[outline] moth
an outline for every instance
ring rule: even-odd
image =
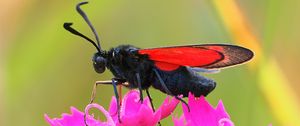
[[[122,45],[112,48],[107,51],[102,49],[100,43],[97,33],[87,16],[79,6],[89,3],[87,2],[81,2],[75,7],[78,12],[88,24],[96,38],[96,42],[77,31],[71,27],[72,23],[64,23],[64,28],[73,34],[82,37],[92,44],[97,50],[92,59],[93,66],[95,71],[100,74],[104,72],[107,68],[115,76],[109,81],[97,81],[95,85],[104,84],[109,84],[113,86],[115,95],[118,103],[120,103],[119,96],[117,89],[118,84],[131,89],[138,89],[140,92],[140,101],[143,102],[143,90],[145,90],[150,100],[153,111],[155,111],[153,105],[151,97],[148,89],[152,87],[159,90],[164,93],[173,96],[182,102],[187,105],[187,103],[178,96],[181,95],[186,98],[190,92],[197,97],[206,96],[215,89],[216,85],[215,81],[200,75],[198,72],[217,72],[219,69],[240,64],[249,61],[254,55],[252,51],[246,48],[237,45],[221,44],[208,44],[190,45],[176,46],[152,48],[143,49],[130,45]],[[120,105],[118,104],[118,118],[120,115]],[[95,91],[94,87],[93,95],[90,102],[93,102]]]

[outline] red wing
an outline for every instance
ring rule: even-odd
[[[238,64],[245,62],[249,60],[253,57],[253,52],[250,50],[243,47],[233,45],[219,44],[206,44],[202,45],[197,45],[181,46],[167,47],[147,49],[142,49],[137,52],[143,55],[148,55],[150,60],[153,60],[158,68],[169,71],[173,70],[181,66],[187,66],[204,68],[208,69],[219,68],[230,66]]]

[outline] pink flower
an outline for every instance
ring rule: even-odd
[[[201,98],[196,98],[190,93],[188,97],[188,102],[190,109],[190,113],[188,110],[187,106],[183,104],[182,105],[184,114],[179,118],[173,117],[174,125],[177,126],[234,126],[234,125],[230,119],[229,115],[227,113],[224,108],[222,101],[220,100],[215,110],[208,102],[207,102],[203,96],[199,97]]]
[[[88,115],[88,111],[92,108],[97,108],[106,116],[107,120],[106,122],[102,122],[101,120],[97,120],[93,118],[93,116],[87,116],[87,124],[90,126],[129,126],[133,125],[146,126],[153,126],[157,124],[161,120],[169,116],[174,110],[179,102],[178,100],[174,98],[170,101],[169,97],[166,98],[161,106],[153,113],[150,102],[148,98],[149,97],[145,98],[142,104],[139,101],[139,92],[135,90],[131,90],[123,97],[120,113],[122,123],[119,123],[117,115],[117,102],[114,96],[110,104],[109,113],[101,106],[97,104],[90,104],[86,107],[85,112]],[[71,110],[71,114],[63,114],[62,118],[58,118],[50,119],[46,114],[45,117],[46,119],[51,126],[85,126],[84,119],[84,113],[79,111],[72,107]]]

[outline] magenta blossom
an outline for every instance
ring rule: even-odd
[[[222,101],[220,100],[216,108],[215,109],[207,102],[203,96],[199,97],[201,98],[196,98],[190,93],[188,97],[188,104],[190,108],[190,113],[188,110],[187,106],[183,104],[182,105],[184,114],[179,118],[173,117],[174,125],[177,126],[234,126],[234,125],[230,119],[229,115],[227,113],[224,108]]]
[[[107,111],[101,106],[97,104],[90,104],[86,107],[85,112],[88,116],[87,117],[87,124],[90,126],[129,126],[133,125],[146,126],[153,126],[157,124],[161,120],[169,116],[174,110],[179,102],[178,100],[174,98],[170,101],[169,97],[166,98],[161,106],[153,113],[150,102],[148,98],[144,99],[143,103],[139,103],[139,92],[135,90],[132,90],[123,97],[120,113],[122,123],[119,123],[117,115],[117,104],[115,96],[112,99],[110,106],[109,111]],[[72,107],[71,110],[71,114],[63,114],[62,118],[58,118],[50,119],[46,114],[45,117],[46,119],[51,126],[85,126],[84,119],[84,113],[79,111]],[[96,108],[100,110],[106,117],[106,122],[99,120],[94,119],[93,116],[88,115],[88,111],[92,108]]]

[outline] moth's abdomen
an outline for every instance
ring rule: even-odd
[[[213,80],[204,77],[195,72],[189,68],[182,66],[176,70],[172,71],[163,71],[156,68],[159,72],[159,73],[169,90],[171,91],[172,95],[179,96],[177,95],[182,95],[187,98],[189,92],[193,93],[195,96],[200,97],[201,95],[205,96],[207,95],[215,88],[216,84]],[[166,93],[160,82],[158,78],[156,77],[153,82],[153,87],[165,93]]]

